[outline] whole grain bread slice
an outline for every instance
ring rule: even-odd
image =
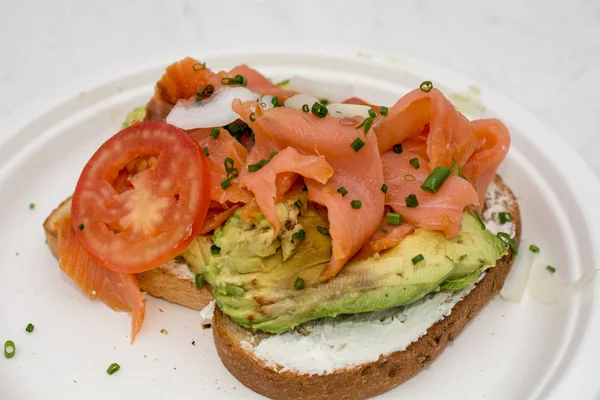
[[[154,297],[162,298],[168,301],[196,310],[201,310],[214,298],[208,284],[206,284],[200,289],[196,288],[194,279],[183,279],[179,276],[172,273],[169,270],[161,268],[157,268],[152,270],[136,274],[140,285],[141,290]],[[47,244],[54,256],[58,258],[58,233],[55,227],[55,223],[65,216],[69,214],[71,209],[71,197],[64,201],[48,216],[43,225],[46,235]]]
[[[213,319],[213,334],[218,353],[225,367],[243,384],[256,392],[273,399],[302,399],[309,400],[332,399],[347,400],[368,398],[392,389],[420,372],[440,354],[448,344],[453,341],[489,300],[493,296],[501,290],[514,260],[514,254],[511,252],[496,263],[476,285],[470,293],[453,307],[449,315],[431,326],[426,333],[402,351],[379,355],[379,360],[350,368],[339,369],[325,375],[314,375],[302,374],[289,371],[281,372],[259,359],[246,344],[251,343],[255,346],[268,335],[250,331],[238,325],[217,309]],[[519,244],[521,231],[521,221],[517,199],[500,177],[496,177],[488,192],[485,206],[489,209],[501,209],[511,212],[513,219],[512,225],[515,239]],[[484,212],[484,217],[489,222],[498,220],[497,212]]]

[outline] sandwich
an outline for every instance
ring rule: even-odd
[[[274,399],[366,398],[387,391],[420,372],[441,353],[495,293],[500,291],[519,246],[521,221],[516,197],[496,173],[511,144],[508,129],[497,119],[468,121],[429,80],[402,97],[392,107],[377,106],[332,90],[308,94],[301,89],[318,87],[297,77],[276,85],[245,64],[230,71],[212,72],[205,64],[188,57],[167,67],[147,105],[129,114],[123,128],[101,146],[85,165],[73,193],[44,222],[48,244],[63,270],[86,295],[132,315],[132,342],[142,326],[146,293],[209,314],[213,307],[212,326],[217,351],[225,367],[248,388]]]

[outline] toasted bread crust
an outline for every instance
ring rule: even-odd
[[[363,364],[357,367],[338,370],[326,375],[309,375],[290,372],[279,372],[267,366],[250,351],[243,348],[241,342],[250,338],[254,334],[236,324],[220,311],[216,309],[213,321],[213,334],[218,353],[225,367],[244,385],[261,394],[274,399],[302,399],[306,400],[335,399],[346,400],[367,398],[388,391],[417,374],[436,358],[493,296],[500,291],[510,270],[514,257],[511,252],[500,260],[486,274],[466,297],[455,305],[451,314],[430,327],[426,334],[410,345],[406,350],[380,356],[379,360]],[[498,176],[494,182],[511,200],[507,205],[508,211],[512,212],[517,242],[520,242],[521,222],[517,200],[514,195]]]
[[[157,268],[156,269],[136,274],[141,289],[154,297],[158,297],[174,303],[179,304],[192,309],[199,310],[203,309],[213,298],[209,285],[207,284],[200,290],[196,288],[194,280],[183,279],[165,270]],[[55,257],[59,258],[58,249],[58,233],[55,227],[54,223],[69,213],[71,206],[71,199],[70,197],[64,201],[48,216],[43,225],[45,230],[47,243],[52,253]]]

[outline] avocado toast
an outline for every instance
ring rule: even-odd
[[[72,198],[64,202],[44,223],[49,245],[64,270],[87,295],[132,314],[132,342],[144,319],[144,292],[196,309],[203,309],[213,297],[218,307],[214,319],[216,345],[225,366],[248,387],[273,398],[360,398],[380,393],[409,378],[430,362],[502,285],[519,241],[520,220],[514,196],[495,174],[511,143],[507,128],[498,120],[469,121],[428,81],[390,107],[318,99],[273,84],[244,65],[229,72],[212,73],[204,64],[189,58],[173,64],[157,84],[155,95],[147,105],[143,123],[128,117],[127,126],[101,146],[84,168]],[[380,330],[367,325],[374,315],[395,328],[412,326],[411,335],[395,340],[386,336],[381,347],[365,349],[348,358],[357,342],[337,343],[342,353],[336,355],[300,349],[322,329],[358,334],[366,324],[374,336]],[[500,201],[510,232],[490,232],[483,221],[494,222],[498,213],[489,213],[489,205],[499,205],[494,193],[502,193],[507,201]],[[430,317],[416,329],[411,316],[438,303],[439,309],[426,313]],[[360,386],[356,375],[377,377],[372,384]],[[423,343],[435,343],[426,352]],[[297,346],[299,353],[284,350]]]

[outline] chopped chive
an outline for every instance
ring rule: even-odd
[[[377,115],[374,109],[370,109],[369,108],[368,113],[371,118],[375,118]]]
[[[302,241],[305,239],[306,235],[305,230],[301,229],[293,234],[292,237],[293,240],[298,240]]]
[[[394,225],[396,226],[402,224],[403,220],[403,216],[400,214],[396,213],[388,212],[386,216],[386,220],[389,225]]]
[[[351,146],[354,150],[356,152],[358,152],[363,146],[364,148],[365,142],[363,141],[357,137],[352,143]]]
[[[255,172],[259,170],[270,162],[278,153],[279,152],[272,152],[269,157],[269,158],[265,160],[263,159],[254,164],[252,164],[248,165],[248,168],[249,172]]]
[[[209,96],[213,94],[214,92],[214,87],[211,85],[207,85],[202,91],[202,95],[207,96]]]
[[[29,206],[30,209],[34,209],[35,208],[35,204],[34,203],[30,203]]]
[[[208,149],[209,148],[205,146],[203,149],[204,154],[207,156],[211,155],[210,154]]]
[[[301,200],[296,200],[294,203],[294,205],[298,208],[302,207],[303,204]]]
[[[420,187],[426,192],[433,194],[437,193],[439,189],[445,181],[452,173],[452,169],[442,166],[437,166],[426,179]]]
[[[511,250],[515,255],[518,254],[518,246],[515,239],[510,237],[511,236],[507,233],[503,232],[498,232],[497,235]]]
[[[486,226],[479,212],[478,211],[474,211],[475,216],[477,219],[483,231],[484,230],[486,229]]]
[[[291,79],[288,79],[281,81],[275,84],[278,86],[283,86],[289,84],[290,80]]]
[[[13,341],[11,340],[7,340],[4,345],[4,352],[5,358],[9,359],[13,357],[15,357],[14,356],[16,352],[16,347]]]
[[[221,249],[217,245],[213,244],[212,246],[211,244],[210,251],[211,255],[216,255],[220,253]]]
[[[248,171],[251,172],[255,172],[261,169],[263,165],[259,162],[260,163],[253,164],[249,164],[248,167]]]
[[[430,81],[423,81],[420,86],[420,90],[426,93],[428,93],[432,90],[433,86],[432,82]]]
[[[324,235],[329,236],[330,234],[329,229],[321,226],[317,226],[317,228],[318,232]]]
[[[416,177],[414,175],[410,174],[405,174],[404,176],[404,180],[410,182],[415,181],[416,179]]]
[[[310,110],[310,108],[308,104],[304,104],[302,107],[302,111],[308,113]]]
[[[415,194],[411,194],[405,198],[405,202],[407,207],[411,208],[415,208],[419,205],[418,200]]]
[[[273,96],[271,100],[271,102],[274,107],[278,107],[279,105],[279,101],[278,96]]]
[[[227,126],[227,130],[234,136],[235,136],[241,133],[242,129],[242,127],[238,124],[234,122],[235,123],[232,123]]]
[[[222,184],[220,184],[223,190],[225,190],[233,185],[229,179],[225,179],[225,180],[220,183]]]
[[[251,122],[255,122],[256,118],[255,114],[256,113],[252,112],[249,117],[249,119]]]
[[[224,159],[224,163],[225,171],[228,172],[232,171],[234,168],[233,169],[234,164],[234,160],[232,158],[228,157]]]
[[[195,102],[197,103],[201,103],[203,99],[200,97],[196,97]]]
[[[112,363],[108,368],[106,372],[110,375],[112,375],[118,371],[120,370],[120,365],[116,363]]]
[[[327,99],[323,99],[325,98],[321,99],[320,98],[319,103],[320,103],[325,106],[327,106],[329,104],[329,100]]]
[[[235,77],[238,83],[243,86],[246,86],[248,82],[246,77],[245,77],[241,75],[236,75],[236,77]]]
[[[420,262],[424,260],[424,256],[421,254],[416,255],[418,256],[413,257],[411,261],[412,261],[413,265],[415,265]]]
[[[393,148],[394,153],[399,154],[401,154],[403,152],[403,148],[401,143],[394,145]]]
[[[533,244],[531,246],[530,244],[529,250],[534,253],[539,253],[540,251],[539,247]]]
[[[324,118],[328,114],[328,110],[327,107],[317,102],[316,102],[312,105],[311,110],[312,114],[320,118]]]
[[[34,325],[32,323],[28,323],[28,325],[26,327],[25,331],[29,333],[33,332],[34,328]]]
[[[383,116],[387,116],[388,114],[388,107],[382,106],[380,108],[380,114]]]
[[[546,271],[547,269],[550,273],[554,273],[556,272],[556,268],[550,265],[548,265],[547,267],[546,265]]]
[[[193,70],[196,71],[202,70],[206,68],[206,64],[205,62],[203,63],[197,63],[193,64]]]
[[[342,186],[343,187],[339,187],[337,190],[338,193],[342,194],[342,197],[348,194],[348,192],[346,188]]]
[[[419,159],[415,157],[409,160],[410,165],[415,169],[419,169],[420,167]]]
[[[367,134],[373,122],[373,118],[371,117],[367,117],[369,118],[365,118],[356,128],[357,129],[364,127],[363,131],[365,135]]]
[[[384,233],[388,233],[388,230],[380,226],[378,229],[380,232]]]
[[[387,184],[383,184],[381,188],[381,190],[383,193],[387,193],[388,189],[388,185]]]
[[[351,203],[351,207],[354,209],[360,209],[362,206],[362,202],[359,200],[352,200]]]
[[[212,138],[218,138],[219,134],[219,129],[217,128],[212,128],[209,135]]]
[[[83,230],[85,227],[83,223],[80,223],[78,227],[80,229],[78,230]]]
[[[195,285],[197,289],[201,289],[203,287],[205,280],[204,275],[199,273],[195,275]]]
[[[498,215],[500,224],[504,224],[507,222],[511,222],[513,221],[513,217],[511,213],[509,212],[499,212]]]
[[[238,74],[239,75],[234,75],[236,76],[232,78],[230,77],[226,77],[221,79],[221,83],[225,85],[239,85],[246,86],[248,82],[247,83],[247,79],[243,76]]]
[[[303,278],[299,277],[295,280],[294,284],[294,288],[297,290],[301,290],[304,289],[305,285],[305,282]]]

